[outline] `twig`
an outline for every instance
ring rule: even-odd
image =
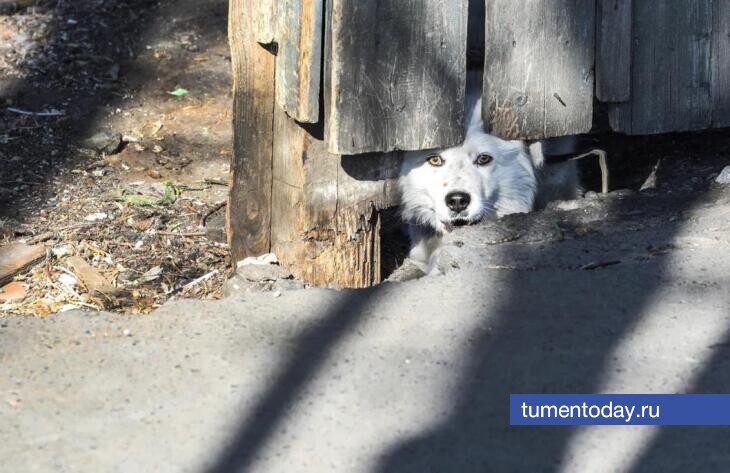
[[[222,201],[214,206],[203,216],[202,221],[203,226],[205,226],[208,218],[213,214],[222,208],[226,206],[227,206],[227,201]]]
[[[157,231],[156,234],[166,236],[170,236],[193,237],[199,237],[206,236],[206,232],[193,232],[183,233],[177,232],[161,231]]]
[[[208,280],[219,273],[219,270],[216,269],[198,278],[183,286],[180,290],[180,291],[184,291],[192,287]]]
[[[13,113],[30,116],[43,117],[50,117],[61,116],[65,115],[65,112],[56,110],[54,110],[43,112],[35,112],[14,108],[9,106],[6,110]]]
[[[226,182],[220,179],[209,178],[205,178],[203,182],[207,183],[206,184],[223,186],[227,187],[229,186],[228,182]]]
[[[614,265],[621,263],[622,262],[618,260],[614,260],[612,261],[592,262],[584,265],[579,268],[579,269],[584,270],[592,270],[601,268]]]
[[[48,112],[34,112],[15,108],[11,107],[7,107],[6,110],[13,113],[30,116],[45,117],[50,117],[61,116],[65,115],[65,112],[56,110],[46,111]]]
[[[52,232],[46,232],[41,234],[40,234],[29,239],[26,243],[32,245],[39,243],[44,242],[53,238],[54,238],[54,233]]]
[[[60,234],[61,233],[68,230],[83,228],[98,225],[98,222],[90,222],[86,223],[83,223],[75,224],[64,227],[61,228],[57,230]]]
[[[604,150],[598,149],[593,149],[583,154],[570,158],[575,160],[584,158],[590,156],[597,156],[598,158],[602,179],[602,193],[607,195],[609,186],[609,170],[607,164],[607,154]]]

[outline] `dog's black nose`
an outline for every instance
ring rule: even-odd
[[[445,199],[447,207],[451,210],[458,213],[466,209],[470,202],[470,195],[467,193],[459,191],[451,192],[446,195]]]

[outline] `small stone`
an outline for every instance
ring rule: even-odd
[[[640,191],[651,190],[657,188],[657,174],[661,164],[661,158],[654,166],[649,176],[645,180],[640,188]]]
[[[23,300],[27,296],[27,292],[25,286],[21,283],[16,281],[8,284],[0,288],[0,303],[4,303],[19,302]]]
[[[124,329],[122,333],[123,333],[123,335],[127,337],[131,337],[132,335],[131,331],[128,329]]]
[[[274,282],[274,288],[282,292],[287,291],[296,290],[300,290],[305,288],[304,282],[294,279],[279,279]]]
[[[730,166],[726,166],[715,179],[715,183],[716,182],[720,184],[730,184]]]
[[[76,310],[80,308],[78,305],[70,304],[65,304],[57,311],[60,313],[68,312],[74,310]]]
[[[610,195],[615,196],[620,198],[633,195],[635,194],[635,191],[625,188],[623,189],[618,189],[610,192]]]
[[[82,145],[87,148],[102,152],[108,155],[115,154],[121,150],[122,144],[122,135],[119,133],[115,133],[99,132],[82,142]]]
[[[279,265],[245,265],[238,268],[236,272],[239,276],[248,281],[256,282],[265,281],[275,281],[279,279],[288,279],[292,277],[292,274]]]
[[[598,198],[598,194],[594,191],[589,191],[585,193],[584,198],[587,199],[591,200],[596,199]]]
[[[84,220],[91,222],[93,222],[107,219],[108,215],[106,213],[102,212],[97,212],[99,213],[93,213],[88,215],[84,217]]]
[[[70,287],[74,287],[78,284],[78,280],[72,275],[66,273],[62,273],[58,278],[58,281],[66,286]]]
[[[580,209],[586,205],[580,200],[568,200],[566,201],[557,201],[554,206],[556,209],[564,211],[570,211]]]
[[[276,255],[272,253],[267,253],[256,257],[247,257],[243,260],[237,263],[237,269],[243,266],[254,265],[276,265],[280,263]]]
[[[53,248],[51,251],[54,256],[59,259],[63,258],[71,253],[71,251],[69,247],[65,245],[61,245],[63,246],[58,246]]]

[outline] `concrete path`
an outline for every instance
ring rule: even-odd
[[[216,303],[174,302],[146,318],[90,313],[67,313],[45,319],[0,318],[0,470],[10,472],[399,472],[730,472],[730,428],[573,427],[509,427],[508,403],[509,393],[673,392],[730,393],[730,186],[697,184],[670,186],[668,192],[611,195],[561,204],[543,212],[461,230],[449,236],[441,263],[446,275],[358,291],[307,289],[273,293],[244,293]]]

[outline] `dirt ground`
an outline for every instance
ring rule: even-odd
[[[18,278],[27,292],[25,299],[2,305],[1,313],[43,315],[84,306],[146,314],[171,297],[218,298],[229,260],[223,227],[230,153],[230,59],[226,36],[227,0],[58,0],[5,3],[0,14],[0,242],[45,243],[49,257]],[[123,290],[113,296],[90,296],[66,263],[71,256],[80,256],[105,278]]]
[[[226,0],[0,0],[0,246],[20,242],[46,245],[46,257],[15,277],[20,295],[11,301],[0,300],[0,315],[45,315],[80,308],[146,314],[173,298],[217,299],[223,296],[223,282],[230,274],[230,255],[225,241],[224,218],[232,137],[230,124],[231,86]],[[666,169],[685,169],[687,186],[711,182],[730,156],[730,134],[724,129],[709,132],[626,138],[599,132],[594,139],[608,151],[612,189],[650,189]],[[386,260],[393,262],[386,275],[403,260],[404,242],[397,219],[390,215],[383,241]],[[114,288],[114,292],[91,291],[76,266],[79,258]],[[600,180],[596,163],[586,159],[581,165],[586,191],[598,191]]]

